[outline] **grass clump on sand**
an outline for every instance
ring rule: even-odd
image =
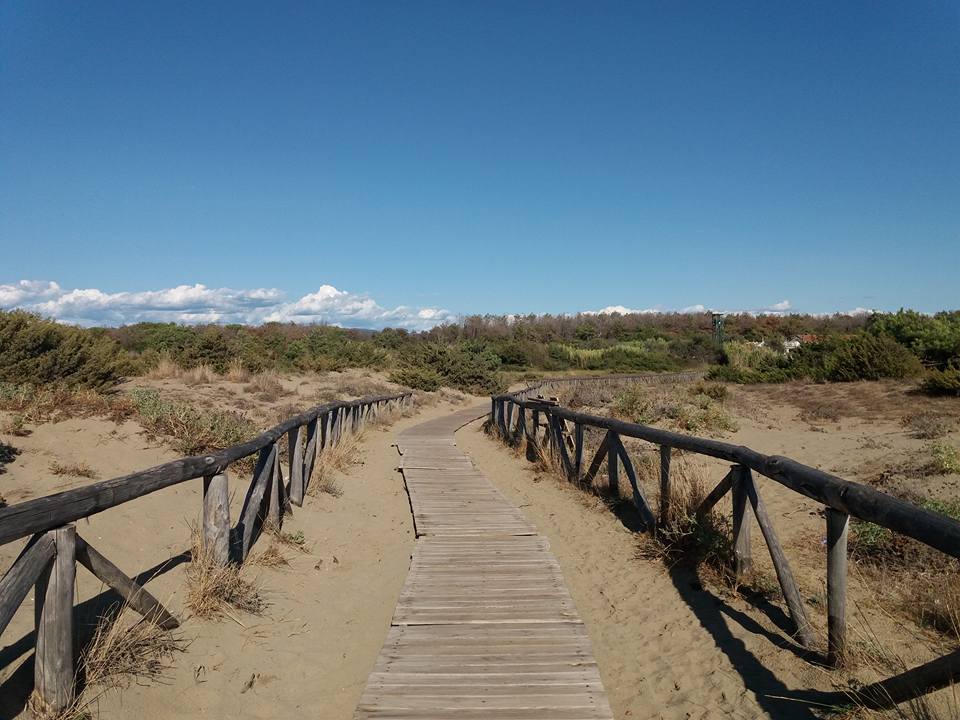
[[[194,455],[220,449],[244,442],[254,436],[259,429],[249,418],[234,412],[200,410],[184,404],[163,399],[157,390],[137,389],[130,394],[136,411],[144,427],[155,433],[176,439],[175,448],[186,455]]]
[[[311,482],[308,489],[308,495],[315,497],[326,494],[336,497],[342,496],[342,487],[337,479],[335,474],[346,472],[349,468],[363,463],[362,445],[365,433],[362,429],[359,433],[345,432],[340,438],[337,444],[325,448],[318,454],[314,468]]]
[[[726,387],[713,383],[701,383],[688,387],[680,386],[668,389],[637,384],[629,386],[613,402],[613,412],[616,417],[639,424],[666,426],[670,429],[693,433],[721,434],[738,430],[736,422],[724,409],[723,402],[726,396]]]
[[[866,571],[881,578],[884,592],[901,611],[921,626],[933,629],[952,637],[960,637],[960,573],[955,560],[924,544],[875,524],[854,519],[852,528],[851,545],[851,559]],[[919,504],[923,508],[960,521],[960,500],[947,501],[927,500]]]
[[[206,619],[219,618],[231,608],[253,614],[260,614],[265,610],[266,604],[257,586],[242,576],[242,567],[232,563],[220,565],[203,545],[199,530],[193,530],[192,538],[191,561],[185,571],[187,586],[186,606],[198,617]]]
[[[81,477],[91,479],[97,479],[98,473],[87,464],[83,462],[68,464],[63,464],[57,461],[55,461],[49,464],[49,469],[52,474],[60,476],[68,476]]]
[[[931,455],[931,470],[936,473],[943,474],[960,474],[960,450],[953,446],[943,441],[938,441],[930,444],[929,448]]]
[[[154,619],[139,616],[124,603],[111,606],[99,619],[90,641],[80,653],[77,675],[81,689],[71,705],[60,712],[52,712],[35,691],[30,698],[27,705],[34,718],[41,720],[88,720],[95,715],[95,702],[108,691],[128,688],[132,683],[145,684],[163,680],[165,673],[172,667],[176,653],[185,651],[187,643],[178,632],[163,629]]]

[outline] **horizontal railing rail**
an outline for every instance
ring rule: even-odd
[[[960,558],[960,521],[896,498],[866,485],[846,480],[786,457],[764,454],[748,447],[567,409],[549,395],[573,383],[645,382],[651,384],[689,379],[690,373],[589,378],[550,378],[514,392],[492,396],[489,426],[511,445],[526,443],[531,460],[551,456],[570,480],[589,487],[606,462],[609,492],[619,496],[619,474],[621,465],[630,484],[633,504],[647,531],[655,534],[671,513],[670,457],[675,449],[731,462],[731,470],[703,500],[696,513],[701,518],[729,491],[733,501],[733,569],[737,581],[752,569],[749,514],[751,510],[761,530],[801,645],[812,649],[816,641],[790,567],[752,475],[758,473],[826,507],[827,567],[827,662],[834,667],[842,664],[846,656],[846,605],[847,539],[850,516],[870,522],[925,544],[955,558]],[[960,650],[900,675],[859,689],[858,700],[870,705],[889,705],[950,684],[960,675]],[[633,438],[660,446],[659,508],[651,508],[622,438]],[[584,428],[606,432],[589,465],[585,464]]]
[[[246,442],[204,455],[179,459],[146,470],[0,508],[0,546],[28,536],[30,540],[0,581],[0,634],[4,631],[31,588],[35,588],[36,647],[34,664],[35,690],[39,702],[53,715],[69,709],[76,696],[73,638],[74,582],[77,562],[124,598],[128,606],[168,630],[177,626],[179,621],[148,592],[78,535],[73,522],[176,484],[203,478],[203,497],[201,543],[216,564],[243,563],[267,523],[279,529],[294,505],[302,505],[319,454],[385,411],[402,408],[411,400],[411,392],[326,403],[294,416]],[[227,470],[234,463],[256,454],[257,460],[236,525],[231,527]],[[288,477],[285,482],[280,460],[282,438],[287,437]]]

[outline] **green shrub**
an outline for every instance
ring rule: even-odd
[[[135,389],[131,395],[136,411],[143,426],[150,431],[173,438],[175,448],[186,455],[196,455],[221,449],[248,441],[257,434],[258,428],[249,418],[234,412],[201,410],[185,404],[170,401],[163,398],[157,390]]]
[[[640,384],[636,384],[629,387],[614,400],[613,409],[616,416],[635,423],[649,425],[660,423],[666,424],[674,429],[694,433],[734,432],[738,429],[735,420],[725,413],[720,403],[703,393],[693,393],[676,388],[669,391],[652,388]]]
[[[929,448],[932,458],[931,468],[936,472],[943,474],[960,474],[960,450],[942,441],[930,443]]]
[[[920,385],[922,391],[927,394],[932,395],[960,396],[960,364],[952,363],[942,370],[933,369],[927,372]]]
[[[425,367],[415,367],[411,366],[398,369],[391,373],[388,379],[392,382],[414,389],[430,392],[438,390],[443,383],[443,377],[433,369]]]
[[[500,363],[500,355],[482,343],[462,343],[454,345],[446,345],[439,343],[426,343],[416,348],[407,361],[405,366],[430,370],[441,377],[443,384],[470,393],[485,395],[499,393],[503,388],[503,383],[497,373]]]
[[[919,360],[907,348],[888,337],[860,333],[835,339],[811,345],[806,353],[802,347],[797,353],[796,362],[800,367],[802,373],[816,380],[827,380],[835,382],[844,382],[864,380],[901,379],[918,375],[922,369]]]
[[[110,388],[135,369],[130,359],[113,340],[102,331],[85,329],[60,324],[23,311],[0,312],[0,382],[37,385],[60,384],[68,387],[100,390]]]

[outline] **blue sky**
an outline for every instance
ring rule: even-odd
[[[606,307],[756,309],[774,307],[816,312],[908,306],[927,311],[957,307],[960,246],[960,4],[953,2],[638,2],[110,3],[7,1],[0,10],[0,306],[25,306],[76,322],[118,322],[146,318],[333,321],[347,324],[424,326],[460,313],[576,312]]]

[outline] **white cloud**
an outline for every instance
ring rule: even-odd
[[[0,309],[21,308],[65,322],[87,326],[98,325],[119,325],[143,321],[195,323],[226,323],[259,324],[266,322],[324,323],[363,328],[402,327],[412,329],[425,329],[456,318],[449,311],[435,308],[382,307],[371,297],[346,291],[327,285],[290,303],[281,290],[262,288],[240,290],[228,288],[212,288],[199,284],[149,291],[107,293],[95,288],[65,290],[55,282],[23,280],[12,284],[0,284]]]

